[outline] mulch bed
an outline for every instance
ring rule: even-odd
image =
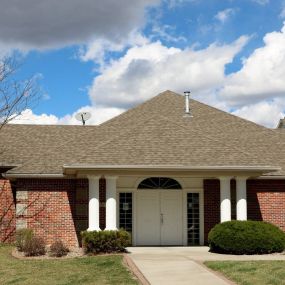
[[[59,257],[53,257],[49,255],[49,250],[46,251],[48,252],[44,255],[38,256],[31,256],[27,257],[24,253],[17,250],[17,248],[14,248],[11,253],[13,257],[20,259],[29,260],[33,260],[54,259],[66,259],[71,258],[82,257],[86,256],[82,248],[70,248],[70,252],[65,256]]]

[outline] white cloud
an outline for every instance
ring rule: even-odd
[[[148,43],[149,41],[147,38],[137,31],[135,30],[128,34],[127,38],[121,40],[115,41],[103,38],[94,40],[92,41],[84,47],[81,48],[79,56],[82,61],[93,61],[100,64],[103,65],[105,61],[105,56],[107,52],[121,52],[127,47],[135,45],[142,45]]]
[[[279,119],[285,116],[285,104],[284,100],[275,99],[269,102],[265,101],[263,101],[259,102],[255,104],[249,105],[244,106],[237,110],[233,112],[233,114],[257,123],[271,128],[276,128],[278,121],[279,123]]]
[[[285,23],[280,32],[274,32],[266,34],[264,38],[264,46],[255,50],[248,58],[244,59],[241,70],[228,76],[222,89],[220,95],[221,100],[225,100],[230,104],[235,106],[255,103],[261,100],[267,100],[285,96],[285,82],[284,78],[285,72]]]
[[[231,8],[229,8],[218,12],[214,17],[216,19],[222,23],[225,23],[233,14],[234,16],[235,10]]]
[[[113,107],[100,107],[86,106],[81,108],[72,114],[66,115],[63,117],[58,117],[54,115],[50,114],[39,114],[41,115],[34,114],[32,110],[28,109],[24,110],[21,115],[12,120],[10,123],[15,124],[42,124],[53,125],[57,124],[72,125],[80,125],[81,123],[75,119],[75,115],[79,112],[91,112],[91,117],[86,123],[86,125],[97,125],[103,122],[108,120],[113,117],[118,115],[125,110]]]
[[[100,75],[95,77],[89,91],[92,106],[86,106],[77,111],[88,111],[92,113],[92,119],[87,123],[97,124],[114,116],[134,105],[142,102],[167,89],[182,93],[186,89],[191,89],[194,98],[227,111],[236,110],[232,113],[269,127],[275,127],[279,119],[285,115],[285,23],[280,32],[272,32],[265,35],[264,40],[264,46],[258,48],[249,56],[243,60],[241,69],[229,75],[225,75],[225,66],[233,61],[234,57],[239,53],[250,38],[244,36],[230,44],[213,44],[203,49],[193,49],[189,48],[183,49],[165,46],[159,41],[153,42],[137,34],[132,41],[132,46],[128,48],[124,55],[107,63],[103,61],[100,67]],[[58,118],[52,115],[35,115],[29,110],[25,112],[30,122],[37,123],[68,124],[78,124],[73,114]],[[82,54],[82,59],[98,61],[99,58],[105,58],[95,44]],[[109,50],[122,50],[124,45],[113,46],[110,43]],[[20,118],[17,122],[27,123],[27,119]]]
[[[175,31],[175,27],[173,26],[167,25],[157,24],[153,26],[152,31],[153,35],[150,36],[151,40],[153,38],[159,37],[157,38],[163,39],[168,42],[175,42],[173,43],[182,42],[186,42],[187,40],[184,36],[178,35],[177,34]]]
[[[281,11],[279,15],[279,16],[281,19],[285,19],[285,2],[284,0],[281,6]]]
[[[269,4],[270,0],[251,0],[254,2],[258,4],[263,5]]]
[[[206,48],[201,50],[170,48],[163,46],[160,42],[150,43],[140,46],[135,46],[129,49],[124,56],[103,67],[100,75],[95,78],[89,92],[90,97],[93,102],[105,106],[114,106],[126,108],[139,103],[167,89],[171,89],[175,91],[181,92],[189,88],[193,91],[202,94],[218,87],[222,84],[225,78],[224,71],[225,65],[231,62],[236,54],[239,52],[247,41],[247,37],[242,37],[230,45],[223,45],[213,44]]]
[[[79,112],[90,112],[91,114],[91,118],[85,123],[88,125],[97,125],[106,121],[113,117],[118,115],[124,111],[126,110],[120,108],[114,107],[91,106],[86,106],[79,109],[71,115],[67,115],[59,119],[59,124],[69,124],[74,125],[79,124],[81,123],[76,120],[75,115]]]
[[[59,119],[54,115],[50,114],[51,115],[46,114],[42,114],[38,115],[34,114],[32,110],[31,109],[27,109],[23,111],[21,115],[18,116],[12,120],[10,122],[14,124],[57,124]]]
[[[174,8],[178,6],[181,6],[185,4],[191,2],[189,3],[193,2],[196,3],[194,2],[198,2],[201,0],[165,0],[163,1],[167,3],[169,8]]]

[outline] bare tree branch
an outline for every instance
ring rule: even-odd
[[[0,130],[6,124],[17,117],[27,108],[33,108],[38,101],[39,97],[39,91],[37,87],[36,80],[37,79],[35,76],[28,79],[22,81],[15,78],[15,74],[19,69],[20,65],[15,56],[7,57],[1,60],[0,61]]]

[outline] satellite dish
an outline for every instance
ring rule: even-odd
[[[91,114],[88,112],[79,112],[81,113],[77,113],[75,116],[75,117],[77,120],[82,122],[82,125],[85,125],[85,122],[89,119],[91,118]]]

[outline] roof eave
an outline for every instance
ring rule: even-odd
[[[61,178],[70,178],[66,176],[66,175],[58,173],[59,174],[39,173],[7,173],[3,174],[3,176],[8,179],[25,178],[54,178],[52,179]]]
[[[0,174],[6,173],[8,171],[18,166],[14,165],[0,165]]]
[[[168,172],[177,171],[181,172],[204,173],[202,172],[212,173],[216,172],[223,173],[233,173],[233,172],[253,174],[258,176],[282,170],[280,167],[272,166],[199,166],[167,165],[94,165],[82,164],[78,165],[74,164],[75,165],[63,165],[63,173],[66,175],[76,175],[81,172],[89,173],[93,172],[118,171],[126,171],[131,172],[146,171],[161,172],[159,171]]]

